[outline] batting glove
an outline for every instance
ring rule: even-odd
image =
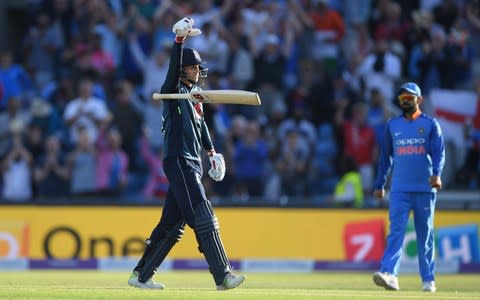
[[[185,39],[188,36],[196,36],[201,34],[201,30],[197,28],[193,28],[194,24],[194,20],[190,17],[186,17],[174,24],[172,31],[176,34],[177,38]]]
[[[209,175],[213,180],[218,182],[223,180],[223,179],[225,175],[226,168],[225,161],[223,155],[218,153],[215,153],[208,157],[210,158],[209,159],[211,164],[211,167],[208,173]]]

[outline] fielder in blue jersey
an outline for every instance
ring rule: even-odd
[[[435,292],[436,288],[435,284],[434,241],[433,223],[436,198],[436,190],[442,188],[441,175],[445,160],[445,151],[443,138],[438,122],[420,111],[419,105],[422,101],[421,91],[417,84],[410,82],[401,86],[398,98],[403,114],[388,121],[385,132],[375,185],[374,196],[378,199],[383,200],[385,196],[385,186],[388,176],[391,172],[391,182],[389,212],[390,230],[387,240],[387,244],[379,272],[374,273],[373,278],[375,284],[389,290],[399,290],[397,275],[399,270],[403,242],[410,211],[413,211],[415,230],[416,231],[419,269],[423,284],[422,289],[429,292]]]

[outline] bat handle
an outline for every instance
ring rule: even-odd
[[[152,98],[153,100],[170,99],[189,99],[191,98],[190,94],[175,93],[171,94],[153,93]]]

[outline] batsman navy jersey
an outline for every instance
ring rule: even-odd
[[[201,103],[196,104],[189,100],[182,99],[180,100],[164,100],[163,119],[163,126],[164,140],[163,151],[164,159],[171,157],[180,157],[200,161],[202,149],[212,150],[213,146],[206,123],[204,119],[202,105]],[[181,62],[182,44],[175,43],[172,50],[168,72],[164,83],[161,89],[161,93],[188,93],[193,90],[202,90],[196,85],[190,88],[183,84],[179,79]]]
[[[437,121],[421,112],[418,117],[412,120],[409,120],[402,116],[393,118],[387,122],[378,169],[377,178],[375,184],[375,189],[380,189],[384,187],[387,177],[390,172],[392,177],[391,192],[431,192],[437,190],[430,186],[428,179],[431,175],[436,175],[440,176],[445,162],[445,154],[444,143],[440,127]]]

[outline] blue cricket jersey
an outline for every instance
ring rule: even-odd
[[[435,175],[440,176],[445,162],[445,151],[444,142],[440,127],[437,120],[421,112],[418,117],[412,120],[406,119],[403,115],[390,119],[386,124],[383,142],[378,167],[375,189],[380,189],[384,188],[388,176],[391,171],[392,177],[390,192],[434,192],[437,190],[431,187],[428,180],[430,176]]]

